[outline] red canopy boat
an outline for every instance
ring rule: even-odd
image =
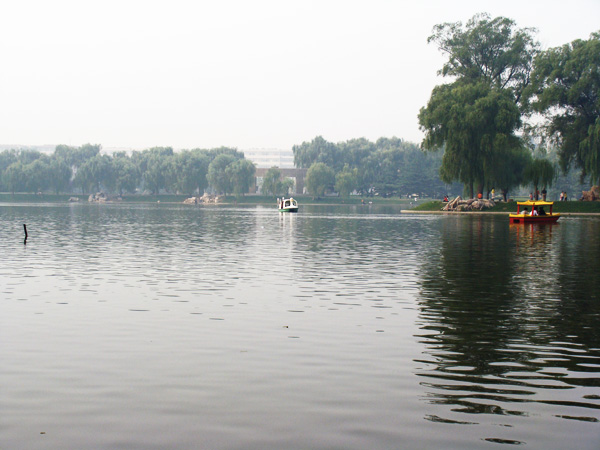
[[[509,214],[509,219],[510,223],[554,223],[560,218],[560,213],[553,213],[552,209],[554,202],[544,201],[533,201],[529,201],[521,202],[517,202],[517,212]],[[547,213],[544,208],[546,206],[550,207]]]

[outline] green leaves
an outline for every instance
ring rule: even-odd
[[[311,194],[317,197],[322,197],[325,193],[333,188],[335,181],[335,174],[333,170],[324,163],[319,162],[314,164],[308,169],[305,181],[305,186]]]
[[[294,160],[295,166],[301,168],[308,168],[316,162],[321,162],[332,168],[339,170],[343,167],[343,160],[340,156],[339,148],[333,143],[327,141],[320,136],[316,136],[311,142],[304,142],[300,145],[293,146]]]
[[[93,193],[101,191],[122,193],[127,192],[133,193],[139,187],[157,194],[162,191],[192,194],[197,191],[202,194],[208,186],[207,176],[211,162],[217,161],[213,166],[213,188],[222,192],[234,192],[241,194],[247,191],[254,181],[254,166],[250,161],[244,160],[244,155],[235,149],[223,147],[209,150],[200,149],[186,150],[175,153],[171,147],[156,147],[141,151],[133,151],[129,157],[126,152],[116,152],[112,155],[100,154],[100,145],[87,144],[80,147],[72,147],[59,144],[51,156],[30,150],[7,150],[0,153],[0,189],[8,190],[12,192],[35,192],[49,190],[59,193],[77,188],[83,193]]]
[[[475,195],[474,188],[481,194],[486,187],[490,191],[496,180],[504,180],[505,185],[512,184],[512,175],[500,173],[513,165],[497,163],[503,158],[516,158],[522,145],[516,133],[522,125],[519,103],[522,94],[529,81],[533,58],[538,52],[539,45],[533,38],[533,29],[517,29],[514,21],[503,17],[491,18],[486,14],[479,14],[470,19],[464,27],[461,22],[436,25],[427,42],[435,42],[448,59],[440,72],[442,75],[455,77],[455,82],[434,87],[428,105],[419,111],[419,124],[425,135],[422,145],[424,149],[432,151],[445,148],[440,175],[445,182],[458,180],[468,188],[471,196]]]
[[[600,134],[598,122],[600,115],[600,33],[593,33],[588,41],[576,40],[561,47],[549,49],[536,57],[531,86],[525,92],[525,98],[529,113],[544,114],[545,120],[542,129],[544,134],[559,145],[560,164],[565,172],[572,164],[581,169],[583,176],[589,175],[593,182],[600,181],[599,155],[600,151]]]
[[[256,169],[255,165],[251,161],[244,159],[239,159],[230,164],[226,169],[226,173],[230,178],[230,182],[233,188],[233,192],[238,196],[242,195],[248,191],[254,182],[254,177]]]
[[[510,91],[500,89],[484,81],[475,83],[459,80],[451,84],[439,86],[434,89],[427,107],[421,109],[419,121],[425,134],[423,145],[424,149],[435,151],[443,147],[444,153],[441,174],[442,180],[449,182],[457,180],[466,185],[472,192],[474,183],[479,183],[483,187],[486,178],[491,176],[491,171],[494,166],[493,161],[497,154],[505,152],[507,143],[520,146],[515,133],[521,124],[519,111]]]
[[[511,90],[515,98],[519,98],[523,89],[528,83],[532,62],[539,50],[539,45],[533,38],[535,30],[530,28],[518,29],[514,21],[504,17],[490,18],[489,14],[479,14],[470,19],[463,28],[462,22],[440,24],[435,26],[432,34],[427,41],[437,43],[439,49],[448,56],[448,60],[440,71],[443,76],[450,76],[466,80],[475,81],[484,80],[498,88]]]
[[[344,197],[348,197],[353,190],[357,188],[358,170],[356,169],[351,170],[347,164],[343,171],[336,174],[335,177],[335,184],[334,188],[336,192],[338,192],[340,196]]]
[[[263,193],[268,195],[269,194],[275,196],[286,196],[289,192],[293,185],[293,180],[289,178],[285,179],[286,180],[282,179],[282,172],[276,167],[271,167],[266,173],[263,178],[263,182],[261,188]]]
[[[209,166],[207,179],[210,185],[216,192],[225,194],[233,192],[233,187],[229,173],[226,172],[227,166],[235,161],[235,157],[228,154],[221,154],[216,156]]]

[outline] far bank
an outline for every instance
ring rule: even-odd
[[[404,209],[412,208],[416,205],[428,200],[416,200],[396,197],[384,198],[378,196],[368,197],[352,196],[348,197],[328,196],[317,198],[307,195],[294,196],[301,205],[367,205],[371,204],[384,205],[399,205]],[[88,203],[89,194],[56,194],[0,193],[0,203]],[[182,204],[190,195],[168,194],[158,195],[126,195],[110,198],[110,203],[161,203]],[[277,198],[272,196],[250,195],[238,196],[221,196],[218,205],[268,205],[277,206]]]
[[[496,213],[501,214],[516,213],[518,204],[514,201],[496,203],[494,207],[479,211],[463,211],[459,212],[447,211],[441,211],[446,204],[441,201],[427,201],[409,210],[403,210],[403,212],[410,213],[429,213],[452,214],[467,214]],[[553,207],[555,212],[567,215],[572,214],[600,214],[600,201],[587,202],[585,201],[555,201]]]

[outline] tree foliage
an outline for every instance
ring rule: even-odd
[[[254,177],[256,169],[255,165],[251,161],[244,159],[238,159],[228,165],[225,171],[229,178],[233,193],[237,196],[241,196],[248,191],[254,182]]]
[[[282,172],[276,167],[271,167],[265,174],[263,178],[262,188],[262,192],[268,195],[279,196],[286,196],[289,192],[293,185],[293,180],[289,179],[290,178],[283,179]]]
[[[540,113],[545,116],[544,133],[556,143],[559,149],[560,163],[565,172],[572,164],[581,169],[584,177],[589,175],[593,182],[600,182],[600,31],[591,35],[589,40],[576,40],[561,47],[552,48],[542,53],[536,58],[531,85],[524,94],[532,112]]]
[[[518,102],[524,88],[529,84],[533,60],[539,51],[539,44],[533,37],[535,30],[531,28],[518,28],[512,19],[501,17],[492,18],[486,13],[474,15],[463,28],[462,22],[438,24],[434,27],[433,33],[428,39],[428,43],[433,42],[437,44],[439,49],[449,57],[439,73],[444,76],[450,76],[471,82],[487,81],[490,85],[503,90],[509,90]]]
[[[444,147],[443,163],[440,172],[441,179],[447,183],[457,180],[464,184],[473,198],[475,186],[478,192],[483,192],[487,180],[488,186],[498,175],[494,161],[499,157],[511,157],[511,149],[522,145],[515,134],[521,123],[519,110],[510,91],[498,89],[485,82],[473,83],[459,80],[451,84],[438,86],[433,91],[427,107],[421,109],[419,116],[421,127],[425,132],[423,148],[435,151]]]
[[[139,171],[136,165],[124,154],[120,155],[113,156],[114,186],[115,190],[121,195],[125,192],[134,193],[140,180]]]
[[[465,27],[459,22],[437,25],[428,41],[437,43],[439,49],[449,57],[439,73],[455,78],[452,83],[435,87],[428,103],[419,113],[419,124],[425,135],[422,146],[425,150],[436,151],[443,148],[444,154],[440,173],[441,179],[448,183],[457,180],[463,183],[473,198],[476,190],[481,193],[492,188],[495,181],[501,179],[508,180],[509,176],[499,172],[503,168],[509,168],[514,164],[496,164],[499,159],[519,156],[517,149],[523,146],[517,134],[522,124],[519,103],[523,91],[529,82],[533,59],[538,52],[538,44],[534,41],[531,29],[517,29],[513,20],[502,17],[491,19],[487,14],[479,14],[468,21]]]
[[[101,154],[99,145],[86,144],[80,147],[61,145],[57,146],[52,154],[44,154],[34,150],[6,150],[0,153],[0,190],[15,192],[72,192],[91,193],[102,191],[109,193],[135,193],[138,189],[147,190],[155,194],[162,192],[177,192],[186,194],[203,193],[208,186],[207,178],[209,166],[214,159],[225,157],[227,164],[243,160],[245,161],[229,169],[225,183],[232,188],[227,192],[247,192],[249,185],[253,183],[254,170],[251,162],[244,160],[243,154],[235,149],[224,147],[213,149],[197,149],[174,152],[171,147],[156,147],[140,151],[133,151],[130,156],[125,152],[116,152],[111,155]]]
[[[196,193],[202,194],[204,189],[208,187],[207,173],[210,162],[210,157],[204,152],[197,150],[192,151],[183,151],[175,155],[174,160],[174,168],[175,172],[174,176],[175,182],[174,186],[178,192],[184,193],[190,195]]]
[[[328,191],[332,190],[335,182],[335,174],[332,168],[331,168],[322,162],[316,162],[310,166],[307,172],[305,180],[305,184],[309,192],[314,196],[318,198],[323,196]]]
[[[506,149],[507,153],[499,153],[494,155],[491,163],[493,168],[490,180],[490,186],[500,191],[504,201],[508,200],[510,191],[520,186],[526,181],[525,174],[525,170],[528,166],[532,158],[530,150],[522,146],[511,146]]]
[[[336,144],[324,141],[321,137],[316,137],[313,141],[294,147],[295,161],[308,161],[319,162],[334,170],[335,176],[335,190],[341,194],[356,191],[362,195],[400,196],[415,193],[432,196],[440,196],[448,192],[449,187],[440,180],[438,173],[441,163],[441,155],[424,154],[417,145],[395,137],[378,139],[375,143],[364,138],[350,140]],[[332,167],[324,161],[336,154],[336,163]],[[319,149],[328,154],[321,156]]]
[[[554,165],[548,160],[544,158],[531,158],[524,169],[524,179],[532,185],[535,193],[536,201],[538,198],[538,192],[540,187],[545,188],[551,186],[556,174]]]
[[[344,197],[348,197],[352,191],[353,191],[357,188],[358,170],[356,168],[351,170],[347,164],[343,170],[335,175],[335,190],[340,196]]]
[[[303,142],[301,145],[293,146],[294,160],[295,166],[301,168],[308,168],[318,162],[323,163],[329,167],[337,171],[343,167],[343,158],[339,147],[335,144],[327,141],[321,136],[317,136],[310,142]]]
[[[207,179],[210,185],[217,193],[222,194],[232,193],[233,189],[233,186],[231,182],[230,173],[227,172],[227,167],[235,161],[235,157],[229,154],[220,154],[213,159],[209,166]]]

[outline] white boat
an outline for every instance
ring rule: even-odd
[[[279,212],[297,212],[298,210],[298,204],[296,200],[292,198],[287,199],[283,198],[282,199],[278,199],[278,208]]]

